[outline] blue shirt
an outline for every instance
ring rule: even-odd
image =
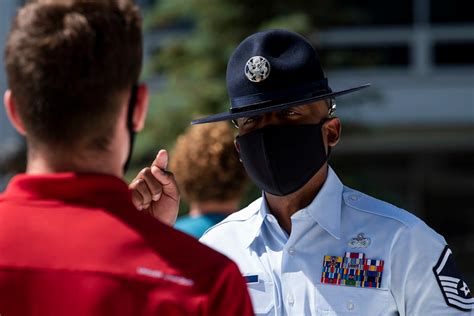
[[[310,205],[291,216],[292,228],[290,236],[280,227],[275,217],[271,214],[264,198],[260,198],[241,211],[233,214],[206,232],[200,241],[226,255],[236,262],[247,280],[255,313],[259,315],[456,315],[462,313],[457,307],[466,308],[468,314],[474,303],[466,284],[462,280],[441,275],[451,260],[444,238],[436,233],[417,217],[394,206],[344,186],[330,167],[328,176],[322,188]],[[355,284],[354,278],[364,274],[368,282]],[[441,283],[451,285],[446,297],[441,290]],[[348,262],[362,265],[349,270]],[[449,280],[437,282],[440,277]],[[448,298],[452,304],[447,304]]]
[[[181,216],[178,218],[174,227],[174,228],[184,232],[196,238],[200,238],[204,233],[208,229],[226,218],[227,214],[220,214],[214,213],[212,214],[208,214],[197,216],[188,216],[190,215]]]

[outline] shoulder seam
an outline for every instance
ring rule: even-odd
[[[207,229],[202,236],[202,237],[206,235],[209,232],[216,228],[228,223],[235,222],[241,222],[249,220],[257,211],[256,209],[254,213],[252,213],[247,215],[247,216],[239,218],[236,215],[241,212],[244,212],[254,204],[261,200],[261,198],[258,198],[258,199],[254,201],[243,209],[235,213],[230,215],[220,222]]]
[[[248,211],[248,209],[256,203],[262,199],[260,198],[259,198],[241,210],[237,212],[232,214],[227,217],[222,221],[214,226],[218,226],[220,224],[227,223],[225,222],[240,221],[245,221],[252,217],[258,210],[256,208],[255,212],[252,212],[252,213],[242,217],[238,217],[238,215],[247,211]]]
[[[351,204],[345,196],[343,198],[346,205],[358,211],[359,211],[376,215],[394,220],[402,224],[407,227],[412,227],[416,225],[418,221],[411,223],[404,219],[393,215],[379,212],[367,209],[364,209],[358,206],[356,202]],[[361,195],[362,198],[374,200],[384,205],[384,207],[389,207],[394,210],[408,213],[409,216],[417,220],[417,217],[409,212],[405,210],[387,202],[380,200],[358,191],[350,189],[350,191],[345,191],[347,193],[351,191]]]

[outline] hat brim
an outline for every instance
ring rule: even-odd
[[[312,97],[270,106],[262,108],[243,111],[236,113],[223,112],[194,120],[190,123],[193,125],[199,124],[216,122],[228,120],[233,120],[244,117],[249,117],[280,110],[313,102],[350,93],[366,88],[370,87],[370,84],[365,84],[360,86],[352,88],[329,93],[322,95]]]

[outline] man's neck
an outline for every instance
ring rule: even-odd
[[[303,209],[311,203],[319,192],[327,177],[328,168],[326,163],[302,188],[295,192],[285,196],[277,196],[265,193],[265,197],[271,213],[276,217],[280,226],[289,234],[291,233],[291,216],[299,210]]]
[[[29,150],[28,154],[26,174],[45,174],[66,172],[89,173],[96,173],[112,175],[119,177],[123,177],[123,172],[118,164],[112,162],[117,159],[112,158],[112,153],[106,152],[100,152],[83,151],[78,153],[66,152],[62,150],[57,150],[50,148],[43,149]]]

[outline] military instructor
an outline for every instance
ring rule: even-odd
[[[333,91],[324,75],[317,53],[304,37],[285,30],[271,30],[251,35],[238,46],[230,58],[227,70],[227,85],[231,106],[230,111],[195,120],[194,125],[233,119],[240,132],[235,142],[243,164],[249,176],[262,191],[262,197],[207,231],[200,241],[227,255],[235,261],[246,278],[256,315],[337,315],[341,314],[374,315],[448,315],[471,314],[474,303],[470,290],[456,270],[451,252],[444,239],[418,218],[406,211],[345,186],[328,163],[331,150],[339,141],[342,123],[335,115],[335,97],[368,87],[365,85],[340,91]]]

